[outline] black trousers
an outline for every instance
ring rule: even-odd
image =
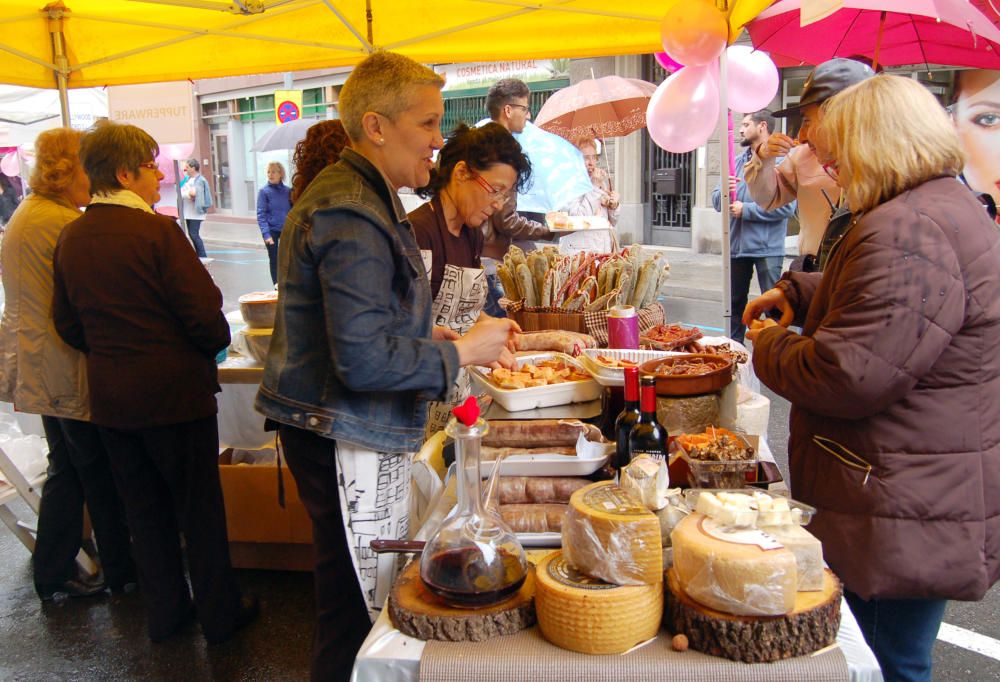
[[[185,577],[179,533],[184,535],[192,589],[200,623],[207,637],[224,637],[232,631],[240,603],[240,593],[230,561],[225,513],[218,468],[218,432],[216,416],[189,422],[136,430],[100,429],[126,509],[141,586],[149,613],[149,634],[153,639],[170,635],[191,611],[191,595]]]
[[[37,586],[54,586],[78,577],[75,558],[81,546],[84,502],[88,508],[96,538],[105,580],[111,586],[117,588],[135,579],[136,571],[131,557],[129,533],[124,508],[116,488],[108,455],[101,441],[98,429],[92,423],[43,415],[42,422],[49,448],[47,478],[43,485],[34,558],[34,581]]]
[[[315,579],[317,624],[314,640],[311,678],[313,682],[331,682],[349,680],[356,655],[371,628],[371,623],[350,552],[341,513],[335,454],[336,442],[308,431],[281,424],[279,431],[287,462],[297,484],[299,495],[312,520],[316,560]]]
[[[272,279],[272,284],[277,284],[277,261],[278,247],[281,233],[271,232],[273,243],[269,244],[265,241],[265,246],[268,254],[270,274]]]

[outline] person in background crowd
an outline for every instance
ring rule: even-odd
[[[207,254],[202,240],[200,236],[200,226],[207,216],[207,209],[211,206],[210,189],[206,180],[200,173],[200,165],[197,159],[191,158],[185,162],[183,170],[188,179],[184,184],[182,194],[184,215],[187,231],[198,257],[206,258]]]
[[[268,254],[270,272],[273,284],[277,284],[277,256],[278,244],[285,219],[290,208],[290,188],[283,184],[285,170],[280,162],[269,162],[267,169],[268,184],[259,190],[257,198],[257,220]]]
[[[526,250],[531,250],[533,241],[550,240],[555,236],[544,224],[517,214],[517,192],[511,192],[507,197],[504,206],[493,214],[487,222],[483,224],[484,237],[483,256],[489,260],[485,262],[489,287],[486,312],[496,318],[507,315],[498,302],[503,293],[495,272],[496,262],[502,260],[509,247],[516,241]],[[526,123],[531,117],[529,102],[530,91],[525,83],[517,79],[507,78],[496,82],[487,92],[486,107],[491,119],[513,133],[523,132]]]
[[[762,382],[792,403],[788,449],[792,495],[819,510],[808,528],[822,541],[824,558],[844,584],[846,599],[888,680],[931,680],[932,649],[948,599],[980,600],[1000,576],[1000,499],[994,494],[1000,475],[1000,309],[1000,235],[972,193],[955,179],[964,162],[955,130],[934,98],[919,82],[904,77],[880,75],[849,88],[826,102],[822,123],[811,135],[819,160],[834,169],[854,215],[829,254],[822,273],[785,273],[776,287],[749,303],[744,315],[754,347],[753,368]],[[801,335],[757,316],[774,308],[782,311],[782,325],[795,321],[802,325]]]
[[[322,170],[297,199],[286,221],[279,258],[279,310],[255,408],[278,424],[285,455],[313,524],[316,560],[317,626],[313,651],[312,680],[348,680],[356,655],[394,579],[395,559],[378,560],[367,548],[370,538],[405,539],[408,531],[409,462],[423,440],[428,401],[445,399],[462,365],[514,364],[508,345],[518,325],[509,320],[483,318],[464,337],[442,327],[432,327],[430,282],[397,191],[401,187],[419,188],[428,185],[435,152],[444,145],[439,126],[444,113],[441,76],[405,56],[379,50],[356,66],[340,91],[339,110],[352,147],[343,150],[339,162]]]
[[[12,183],[8,177],[0,172],[0,226],[6,225],[16,209],[20,201],[20,199]]]
[[[324,120],[309,127],[305,138],[297,143],[293,156],[294,165],[296,170],[292,177],[292,186],[290,199],[293,204],[313,179],[327,166],[338,162],[343,149],[351,145],[341,120]]]
[[[813,270],[822,239],[832,215],[841,204],[841,189],[817,160],[810,132],[822,119],[822,102],[850,86],[873,76],[874,72],[865,64],[851,59],[835,58],[817,65],[807,78],[800,100],[795,106],[773,113],[776,118],[801,115],[802,119],[797,141],[780,132],[772,131],[766,142],[751,147],[751,156],[745,165],[744,176],[751,199],[764,210],[772,211],[797,199],[799,212],[799,257],[793,265],[792,270]],[[776,159],[785,157],[779,166]]]
[[[35,141],[36,156],[31,179],[34,191],[20,206],[9,223],[0,254],[5,302],[0,329],[0,400],[12,403],[17,411],[41,415],[49,450],[47,476],[43,486],[33,561],[35,590],[44,602],[62,595],[85,597],[103,593],[106,584],[79,578],[75,559],[80,549],[86,503],[93,526],[105,582],[115,593],[133,590],[137,573],[130,555],[130,541],[123,505],[116,490],[108,455],[90,418],[85,355],[65,344],[53,327],[51,309],[53,289],[53,252],[63,228],[82,214],[78,207],[90,203],[90,184],[78,156],[82,132],[59,128],[42,132]]]
[[[748,299],[751,280],[755,267],[760,291],[765,292],[775,285],[783,269],[787,220],[795,214],[796,204],[794,200],[772,211],[764,211],[750,198],[746,183],[742,181],[745,167],[752,154],[751,147],[765,145],[775,123],[770,111],[762,110],[744,117],[740,125],[741,145],[747,150],[736,158],[735,168],[736,175],[729,178],[729,190],[735,193],[736,199],[730,205],[731,310],[731,337],[742,344],[746,328],[740,320]],[[721,188],[716,187],[712,194],[713,205],[717,211],[721,211]]]
[[[994,209],[1000,201],[1000,71],[991,70],[956,71],[954,101],[951,109],[966,158],[963,174],[969,185],[974,191],[988,194],[992,198]]]
[[[588,174],[593,185],[593,190],[573,202],[566,210],[568,215],[597,216],[606,218],[613,227],[617,224],[620,201],[618,193],[612,189],[610,177],[608,171],[599,164],[599,156],[597,139],[592,138],[585,138],[577,141],[576,145],[583,155]]]
[[[65,227],[54,253],[55,280],[52,307],[55,329],[65,342],[86,354],[92,422],[98,425],[126,510],[140,582],[148,613],[148,634],[155,643],[166,639],[197,617],[209,644],[224,642],[258,615],[258,600],[241,596],[230,561],[225,513],[218,468],[219,444],[215,393],[219,391],[215,357],[230,341],[229,327],[222,313],[222,295],[172,219],[155,214],[150,207],[159,200],[159,183],[163,176],[156,166],[157,143],[138,127],[103,121],[84,136],[79,152],[94,195],[85,214]],[[186,581],[179,534],[183,535],[192,589]]]

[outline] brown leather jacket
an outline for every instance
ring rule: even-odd
[[[550,240],[554,237],[554,233],[550,232],[546,226],[536,221],[530,220],[517,213],[517,194],[511,191],[503,208],[495,212],[491,217],[482,227],[485,239],[482,253],[483,257],[492,258],[496,260],[502,260],[510,245],[517,241],[531,241]]]
[[[1000,235],[972,194],[953,178],[938,178],[894,198],[858,219],[834,248],[824,273],[787,273],[779,284],[798,314],[802,335],[778,327],[762,331],[754,346],[754,368],[762,381],[792,403],[789,455],[792,495],[820,510],[809,528],[823,543],[824,557],[850,590],[865,598],[915,598],[980,599],[1000,574],[1000,359]]]

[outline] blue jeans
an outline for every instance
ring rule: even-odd
[[[932,678],[932,651],[948,600],[916,599],[875,599],[866,601],[845,589],[844,596],[858,622],[866,641],[873,651],[881,667],[886,682],[906,681],[911,682],[930,682]]]
[[[743,343],[746,329],[742,322],[742,316],[748,300],[751,278],[756,267],[759,287],[762,293],[773,287],[781,275],[783,264],[783,256],[738,258],[731,258],[731,291],[732,311],[730,328],[731,332],[731,338],[738,342]]]
[[[483,310],[490,316],[498,318],[503,318],[507,316],[506,311],[499,305],[499,299],[505,295],[497,274],[487,274],[487,299]]]
[[[198,256],[202,258],[208,257],[207,256],[203,242],[200,236],[200,228],[203,221],[201,220],[185,219],[188,233]]]

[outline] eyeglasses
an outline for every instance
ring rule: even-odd
[[[489,197],[492,202],[505,202],[508,197],[508,191],[498,189],[492,186],[487,180],[477,173],[473,172],[472,175],[475,180],[483,189],[487,191]]]
[[[139,165],[140,168],[146,168],[154,171],[158,170],[158,164],[153,161],[141,163]]]
[[[530,107],[526,105],[512,103],[507,105],[513,108],[518,108],[523,109],[526,113],[530,113]]]
[[[829,177],[835,181],[837,181],[839,177],[839,169],[838,164],[836,160],[832,160],[821,165],[823,169]]]

